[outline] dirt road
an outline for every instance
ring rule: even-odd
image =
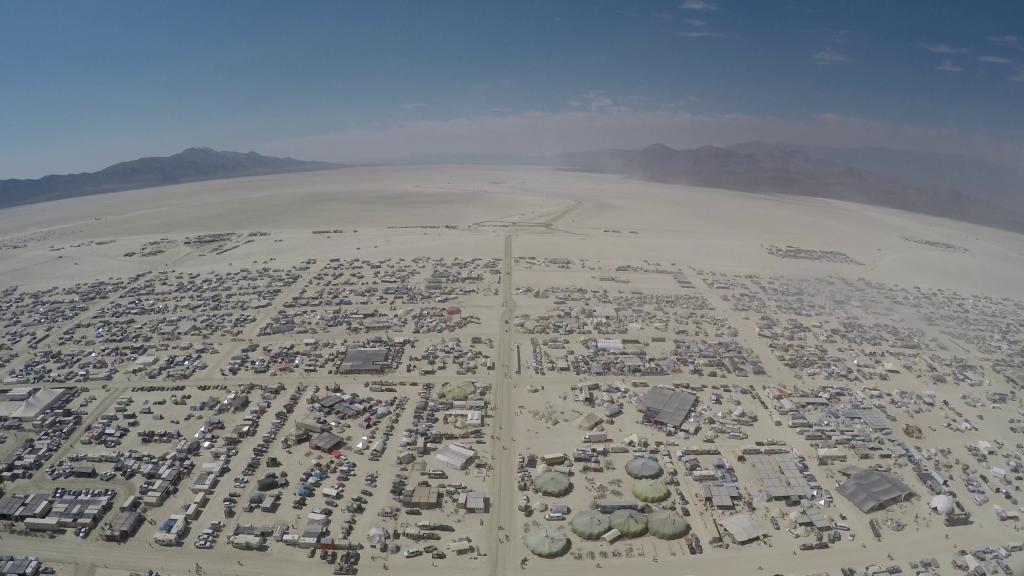
[[[513,432],[514,418],[511,374],[513,369],[512,328],[515,306],[512,294],[512,235],[506,235],[501,281],[502,309],[497,346],[497,360],[494,393],[496,436],[494,450],[496,456],[491,481],[492,514],[489,538],[488,559],[488,573],[492,575],[506,574],[512,561],[513,535],[515,528],[515,488],[513,484],[515,456],[513,452]]]

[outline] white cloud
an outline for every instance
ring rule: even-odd
[[[829,65],[847,62],[849,60],[847,56],[836,51],[831,47],[826,47],[813,55],[812,58],[823,64]]]
[[[991,36],[988,38],[991,43],[1001,45],[1005,45],[1014,46],[1020,48],[1020,38],[1014,35],[1003,35],[999,36]]]
[[[965,48],[955,48],[943,43],[920,43],[919,46],[923,49],[930,52],[940,54],[960,54],[965,53],[969,50]]]
[[[569,100],[569,105],[574,108],[585,109],[593,112],[624,111],[629,109],[623,106],[618,106],[612,99],[600,92],[592,92],[579,95]]]
[[[984,55],[978,58],[980,62],[992,64],[1012,64],[1014,61],[1008,58],[1003,57],[999,56],[988,55]]]
[[[413,102],[402,105],[402,109],[407,110],[413,110],[422,108],[426,107],[426,104],[421,102]]]
[[[714,3],[703,0],[684,0],[680,6],[681,9],[695,11],[709,12],[718,10],[718,5]]]
[[[826,28],[825,31],[830,37],[829,43],[834,44],[844,44],[852,35],[849,30],[841,28]]]
[[[944,59],[941,64],[936,67],[937,70],[945,72],[956,73],[963,71],[963,67],[953,61],[949,59]]]
[[[686,38],[717,38],[732,37],[734,36],[718,32],[704,31],[691,31],[687,32],[677,32],[678,36]]]
[[[706,21],[698,19],[688,19],[687,18],[686,23],[693,27],[702,27],[706,25]]]
[[[1010,76],[1008,79],[1013,82],[1024,83],[1024,67],[1017,69],[1014,75]]]
[[[490,114],[441,120],[407,122],[380,129],[353,129],[334,133],[254,144],[254,148],[269,154],[354,163],[404,159],[441,155],[507,155],[543,157],[569,152],[608,148],[638,148],[659,142],[680,148],[708,145],[725,145],[751,140],[780,141],[829,146],[885,146],[950,153],[966,153],[1011,163],[1024,164],[1024,148],[949,128],[896,125],[829,113],[797,118],[760,117],[740,114],[694,114],[669,105],[640,110],[613,105],[592,109],[581,99],[581,107],[561,112],[522,112],[510,114]]]

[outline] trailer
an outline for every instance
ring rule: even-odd
[[[266,543],[265,537],[246,534],[240,534],[231,537],[229,540],[232,546],[237,549],[244,550],[257,550],[262,548]]]

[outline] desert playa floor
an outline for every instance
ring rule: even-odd
[[[636,545],[646,550],[642,557],[530,559],[523,568],[519,561],[529,555],[522,541],[529,523],[517,509],[516,457],[524,452],[543,453],[548,446],[570,451],[582,434],[571,424],[548,427],[525,415],[549,406],[569,406],[569,388],[588,378],[562,374],[516,373],[516,351],[529,351],[531,338],[515,329],[516,314],[541,312],[540,305],[516,289],[570,285],[595,289],[609,288],[595,278],[624,266],[680,269],[765,363],[767,374],[744,381],[759,388],[793,383],[794,374],[772,359],[772,351],[758,338],[754,321],[724,304],[719,294],[699,282],[700,273],[799,279],[831,277],[1010,298],[1024,296],[1024,235],[882,208],[808,198],[765,195],[633,181],[614,176],[521,166],[425,166],[365,168],[214,181],[78,198],[0,210],[0,286],[31,290],[163,270],[197,273],[238,269],[260,263],[290,266],[315,258],[314,271],[331,259],[501,258],[500,281],[493,293],[472,302],[496,343],[488,430],[490,467],[486,480],[492,506],[477,537],[482,556],[476,559],[393,558],[387,570],[405,573],[552,574],[581,570],[618,574],[638,569],[650,574],[808,574],[876,563],[888,566],[935,556],[946,574],[954,547],[968,548],[1020,539],[1016,524],[999,523],[986,509],[971,528],[945,529],[937,518],[915,525],[910,519],[928,514],[924,490],[914,506],[892,512],[908,520],[908,528],[876,542],[867,530],[827,551],[799,552],[784,531],[773,534],[772,543],[719,549],[708,546],[710,516],[700,512],[689,520],[706,545],[704,555],[686,555],[682,549],[647,538]],[[300,570],[329,574],[329,568],[279,544],[264,552],[241,552],[221,542],[214,551],[159,548],[140,536],[120,545],[65,535],[52,539],[2,534],[0,552],[38,556],[64,573],[119,576],[154,569],[163,574],[195,574],[197,561],[205,574],[290,574]],[[941,418],[923,444],[937,447],[1002,436],[1009,446],[1008,410],[987,412],[985,434],[968,437],[941,429]],[[843,254],[857,265],[772,255],[773,246]],[[185,242],[193,236],[223,232],[239,233],[225,251]],[[658,278],[635,274],[630,285],[610,289],[670,292],[675,288]],[[571,260],[571,269],[522,264],[518,258]],[[667,385],[677,379],[714,384],[721,380],[675,375],[648,380]],[[782,428],[762,431],[806,448],[806,442]],[[920,391],[930,386],[908,374],[897,381],[902,388]],[[384,561],[365,559],[359,574],[385,573]],[[837,496],[859,528],[868,522]],[[390,452],[379,465],[388,475],[396,472]],[[165,246],[153,256],[138,256],[147,245]],[[327,376],[304,379],[306,385],[328,384]],[[221,381],[208,374],[185,386]],[[579,491],[570,499],[578,510],[586,501]],[[957,403],[959,388],[939,393]],[[130,385],[114,382],[111,399]],[[272,307],[259,314],[261,323],[277,310]],[[643,430],[637,423],[624,423],[630,432]],[[33,481],[19,483],[17,489],[31,489]]]

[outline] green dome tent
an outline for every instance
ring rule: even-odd
[[[609,524],[611,529],[618,529],[624,538],[632,538],[641,536],[647,532],[647,517],[642,513],[632,510],[617,510],[610,515]]]
[[[534,487],[535,491],[541,494],[549,496],[562,496],[568,493],[571,489],[571,483],[567,474],[561,472],[547,471],[540,474],[534,478]]]
[[[670,492],[665,483],[659,480],[639,480],[632,486],[632,494],[638,499],[643,502],[660,502],[669,498]]]
[[[667,511],[660,511],[649,514],[648,521],[648,530],[651,535],[664,540],[678,539],[687,534],[690,530],[690,526],[687,520],[675,512]]]
[[[460,383],[450,383],[443,386],[440,392],[440,396],[446,399],[453,400],[464,400],[476,392],[476,386],[471,382],[462,382]]]
[[[570,542],[563,530],[550,528],[543,528],[529,532],[525,537],[525,543],[528,549],[535,555],[545,558],[554,558],[564,554],[570,549]]]
[[[603,514],[596,510],[589,510],[578,513],[574,516],[571,522],[571,528],[573,533],[582,538],[588,540],[594,540],[598,539],[610,530],[609,519],[607,515]]]
[[[656,478],[662,474],[662,469],[659,463],[655,459],[646,457],[635,457],[626,463],[625,469],[628,475],[633,478],[640,479],[645,479]]]

